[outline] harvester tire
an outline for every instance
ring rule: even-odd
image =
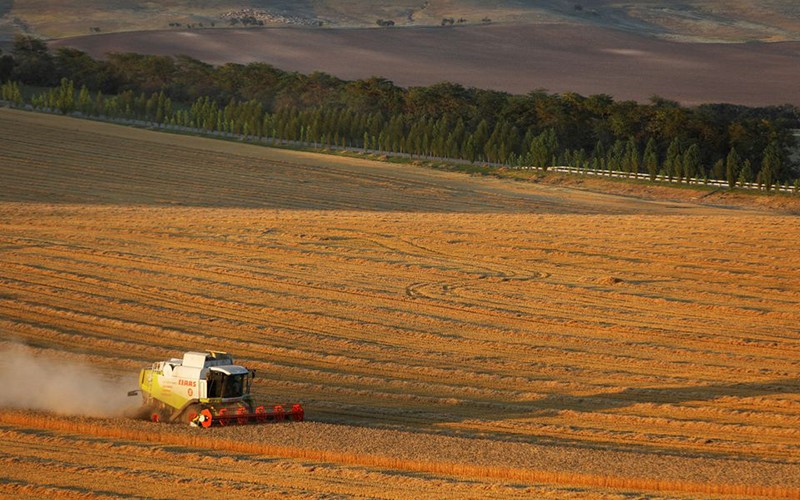
[[[183,411],[180,421],[187,423],[191,423],[199,416],[202,409],[201,405],[197,404],[192,404]]]
[[[140,420],[150,420],[153,412],[153,408],[149,405],[146,404],[129,413],[131,417]]]
[[[200,424],[203,428],[207,428],[211,426],[213,421],[213,417],[211,412],[208,408],[204,408],[200,413],[200,418],[201,420]]]

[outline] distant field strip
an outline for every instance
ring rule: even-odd
[[[370,170],[364,162],[333,158],[329,177],[313,177],[314,192],[296,199],[299,180],[261,183],[252,196],[240,194],[248,179],[218,173],[227,160],[202,161],[226,151],[204,151],[188,140],[181,155],[158,158],[159,142],[146,142],[154,167],[139,142],[110,141],[119,128],[92,124],[105,139],[89,143],[83,122],[25,121],[11,127],[0,117],[0,161],[0,232],[0,339],[20,341],[67,358],[85,356],[111,375],[122,369],[133,380],[138,367],[191,349],[229,350],[258,373],[254,390],[265,403],[303,400],[311,424],[221,431],[220,435],[253,443],[273,433],[300,447],[331,453],[391,456],[412,463],[457,456],[465,471],[488,465],[531,472],[518,480],[527,485],[552,481],[534,474],[546,471],[558,484],[571,484],[561,472],[578,477],[613,477],[635,489],[666,491],[657,481],[718,485],[726,490],[674,489],[699,493],[796,495],[800,481],[800,218],[684,206],[676,216],[668,205],[598,196],[597,206],[585,192],[576,199],[510,183],[473,186],[469,177],[461,181],[394,166],[361,182],[355,172],[342,181],[341,170]],[[52,126],[54,142],[63,123],[77,123],[60,162],[54,149],[12,145]],[[429,196],[403,195],[394,188],[405,179],[428,184]],[[188,165],[194,169],[185,186],[157,181]],[[238,199],[202,206],[211,199],[197,194],[212,188]],[[382,200],[392,211],[356,210],[364,200]],[[134,165],[129,182],[143,191],[122,190],[124,165]],[[80,176],[83,150],[94,150],[100,160],[85,159],[86,175]],[[587,487],[627,487],[621,483],[601,485],[587,479],[574,482]],[[195,206],[166,206],[160,199],[189,201]],[[314,158],[298,154],[290,162],[303,166]],[[628,215],[582,214],[590,208]],[[449,475],[451,470],[402,468]],[[42,179],[41,196],[34,197],[35,179]],[[11,433],[18,424],[5,418],[4,429]],[[12,164],[12,153],[31,164]],[[291,160],[278,150],[275,162]],[[68,203],[71,191],[83,202]],[[508,202],[508,213],[495,213]]]
[[[283,154],[279,151],[227,142],[168,134],[158,134],[127,127],[110,127],[93,122],[0,109],[0,174],[8,183],[0,201],[34,201],[44,199],[57,203],[74,202],[129,205],[136,204],[211,206],[337,210],[488,211],[522,211],[548,205],[547,201],[535,196],[509,192],[499,194],[474,182],[447,183],[411,167],[404,170],[389,166],[380,169],[380,163],[335,158],[308,160],[311,155]],[[443,172],[439,177],[454,177]]]
[[[484,213],[488,212],[623,213],[697,213],[698,207],[675,204],[640,203],[625,198],[575,193],[567,200],[560,190],[489,178],[476,178],[407,165],[401,165],[247,145],[234,141],[217,140],[150,131],[58,116],[0,108],[0,176],[5,182],[0,201],[37,201],[118,205],[192,206],[250,208]]]

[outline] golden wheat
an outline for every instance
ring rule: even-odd
[[[795,248],[800,232],[798,218],[685,204],[645,202],[497,180],[472,179],[448,173],[244,146],[0,110],[0,176],[7,180],[0,187],[0,323],[4,336],[36,345],[35,354],[87,362],[111,376],[129,376],[134,389],[137,369],[154,361],[195,349],[225,349],[259,373],[253,391],[266,404],[302,400],[313,423],[295,428],[280,426],[262,434],[244,429],[201,435],[124,424],[54,423],[115,439],[153,442],[361,466],[482,478],[487,482],[569,484],[703,495],[794,495],[800,486],[800,385],[800,259]],[[359,211],[379,200],[381,210]],[[37,147],[36,137],[54,144]]]
[[[397,459],[378,455],[345,453],[238,441],[210,436],[205,432],[177,433],[169,426],[163,429],[130,429],[48,416],[16,413],[0,413],[0,423],[8,425],[131,441],[140,441],[206,449],[273,456],[319,462],[324,462],[426,473],[520,481],[535,483],[547,483],[617,489],[744,496],[758,496],[776,498],[800,498],[800,489],[773,486],[733,485],[671,480],[656,480],[564,472],[542,471],[443,462]]]

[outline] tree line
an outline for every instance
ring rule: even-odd
[[[141,119],[154,122],[253,136],[302,141],[332,147],[357,147],[392,152],[513,165],[531,165],[542,168],[557,164],[587,168],[666,176],[672,179],[701,178],[725,180],[731,185],[756,181],[767,187],[796,180],[800,175],[790,156],[796,145],[792,130],[800,127],[800,109],[793,105],[754,107],[726,104],[711,104],[689,107],[655,96],[649,102],[617,101],[605,94],[585,96],[574,93],[550,93],[538,89],[521,96],[445,82],[429,86],[404,88],[378,76],[349,82],[319,71],[308,75],[284,71],[265,63],[210,65],[192,58],[115,53],[100,61],[77,49],[61,48],[51,52],[42,40],[19,35],[10,54],[0,54],[1,98],[67,112],[78,111],[91,115]]]

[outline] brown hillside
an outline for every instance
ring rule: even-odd
[[[800,104],[798,42],[763,44],[727,44],[681,43],[650,38],[600,27],[559,24],[499,25],[446,28],[363,29],[264,29],[137,32],[79,37],[54,41],[52,47],[72,46],[100,58],[109,52],[133,52],[168,55],[184,54],[213,64],[265,62],[282,69],[307,73],[323,71],[345,79],[367,78],[375,75],[385,77],[402,86],[429,85],[443,81],[522,94],[541,88],[556,92],[575,92],[585,95],[604,93],[619,99],[647,100],[655,94],[687,104],[725,102],[752,105]]]
[[[379,19],[393,22],[395,27],[438,26],[451,20],[457,25],[477,25],[489,23],[534,25],[554,23],[570,24],[576,27],[595,26],[666,39],[707,42],[800,41],[800,7],[792,0],[768,0],[759,2],[719,0],[687,0],[680,2],[657,0],[641,0],[633,3],[616,0],[595,0],[584,2],[561,0],[475,2],[471,0],[380,0],[376,1],[282,0],[213,0],[201,2],[182,0],[159,2],[108,0],[86,0],[79,2],[60,0],[27,0],[23,2],[0,1],[0,40],[16,32],[25,32],[51,38],[97,33],[164,29],[168,27],[215,28],[242,26],[244,21],[271,26],[354,28],[359,27],[375,27]]]

